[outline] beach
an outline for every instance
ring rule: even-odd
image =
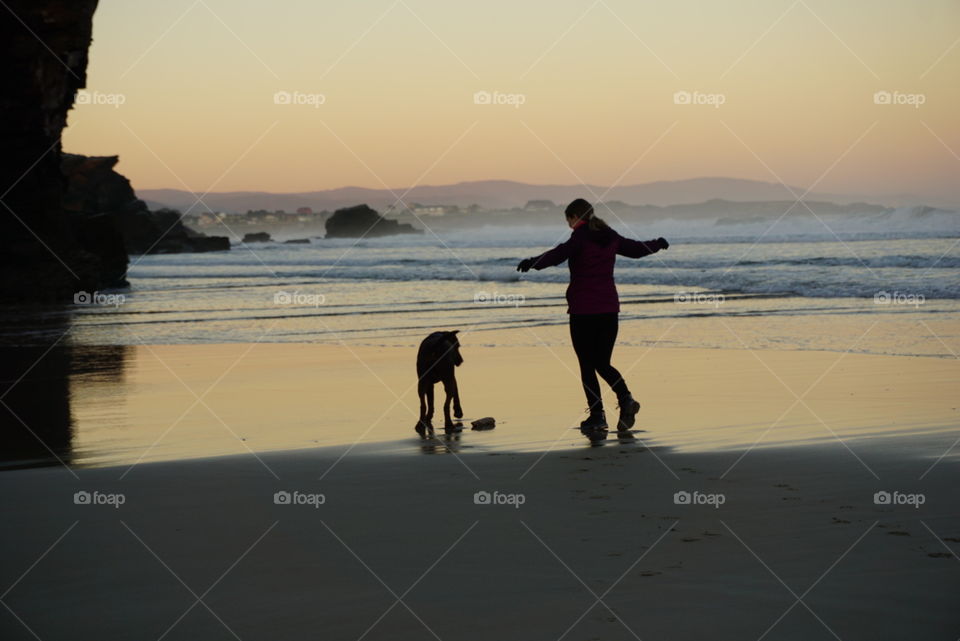
[[[462,337],[465,364],[457,372],[467,419],[494,416],[497,429],[420,441],[413,430],[417,410],[411,349],[404,347],[276,344],[144,345],[124,349],[122,373],[106,376],[94,366],[74,378],[72,464],[6,472],[0,478],[0,495],[18,516],[3,532],[4,638],[328,638],[332,639],[649,638],[952,638],[958,623],[952,597],[960,586],[955,391],[959,371],[956,359],[817,351],[735,350],[629,346],[618,348],[615,360],[641,401],[637,440],[592,447],[572,428],[583,415],[574,358],[558,328]]]
[[[960,641],[960,182],[958,3],[694,2],[302,2],[14,0],[3,4],[4,116],[0,123],[0,456],[0,641],[601,640]]]

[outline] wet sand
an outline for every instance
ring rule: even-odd
[[[475,344],[463,336],[465,364],[458,374],[468,417],[495,416],[497,429],[423,443],[414,436],[413,364],[409,348],[321,345],[143,346],[121,350],[122,367],[93,360],[71,377],[72,465],[0,473],[0,498],[13,518],[0,535],[2,582],[1,638],[326,639],[571,639],[666,638],[807,639],[956,638],[960,624],[954,601],[960,585],[960,518],[957,457],[956,360],[816,352],[619,348],[616,361],[643,403],[638,441],[589,447],[571,427],[579,420],[582,402],[563,335],[520,332],[508,347]]]
[[[132,465],[141,462],[367,443],[380,452],[417,452],[414,426],[418,414],[412,346],[370,346],[351,344],[258,344],[136,346],[112,349],[111,358],[70,377],[73,443],[68,458],[76,465]],[[805,443],[845,443],[855,453],[857,438],[940,433],[947,440],[960,428],[960,417],[955,400],[960,364],[956,359],[810,351],[664,348],[653,345],[620,345],[614,359],[642,406],[638,427],[647,430],[639,436],[652,444],[694,451]],[[457,371],[466,421],[492,415],[499,423],[494,432],[476,433],[445,445],[466,450],[511,452],[579,448],[583,442],[574,427],[583,417],[584,406],[576,362],[564,327],[462,335],[464,366]],[[438,385],[435,425],[442,428],[442,389]],[[616,401],[606,389],[608,414],[615,421]]]

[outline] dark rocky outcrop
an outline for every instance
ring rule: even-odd
[[[310,244],[310,239],[306,238],[297,238],[295,239],[289,239],[283,242],[285,244]]]
[[[180,213],[166,208],[151,213],[143,201],[137,198],[128,179],[114,170],[118,156],[92,157],[74,154],[63,154],[62,169],[67,182],[62,204],[73,224],[85,236],[92,236],[83,229],[102,216],[107,220],[97,226],[98,230],[109,220],[115,227],[114,235],[122,239],[125,252],[131,254],[171,253],[223,250],[228,250],[230,246],[228,237],[209,237],[183,226]]]
[[[191,251],[229,248],[228,238],[207,238],[182,226],[177,212],[149,212],[142,201],[137,200],[127,180],[112,170],[117,157],[87,157],[62,154],[60,138],[77,91],[85,86],[93,16],[98,0],[8,0],[0,12],[0,53],[4,60],[0,90],[0,140],[3,146],[0,156],[0,301],[71,301],[73,293],[123,285],[129,253]]]
[[[269,233],[265,232],[251,232],[245,234],[242,240],[243,243],[271,242],[272,239]]]
[[[161,209],[149,213],[150,226],[145,224],[137,230],[143,235],[136,238],[137,242],[132,245],[130,253],[147,253],[152,254],[201,252],[230,250],[230,239],[225,236],[209,236],[183,225],[181,212],[171,209]]]
[[[95,213],[88,216],[72,216],[68,218],[74,240],[85,251],[97,257],[99,265],[99,287],[127,287],[126,275],[129,259],[125,241],[113,217],[104,213]]]
[[[68,300],[74,291],[98,289],[116,269],[115,258],[102,259],[81,246],[60,204],[64,181],[60,171],[60,137],[77,90],[85,86],[88,48],[91,40],[92,18],[98,0],[8,0],[0,14],[0,54],[4,60],[0,90],[0,139],[4,145],[0,158],[0,300]]]
[[[365,204],[337,210],[325,223],[327,238],[345,238],[376,237],[400,234],[414,234],[422,232],[411,225],[382,217],[376,211]]]

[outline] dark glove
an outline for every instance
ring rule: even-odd
[[[520,261],[516,269],[517,271],[522,272],[527,272],[534,266],[535,262],[535,258],[528,258]]]
[[[660,237],[656,239],[657,246],[662,250],[665,250],[669,248],[669,244],[667,240],[662,237]]]

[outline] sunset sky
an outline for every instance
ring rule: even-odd
[[[96,14],[86,95],[71,113],[63,147],[69,152],[120,156],[119,170],[141,189],[305,191],[352,185],[392,188],[485,179],[507,179],[538,183],[626,184],[703,176],[725,176],[783,182],[823,192],[910,193],[960,200],[960,3],[954,0],[828,2],[824,0],[637,2],[630,0],[535,0],[470,3],[441,0],[367,0],[360,2],[193,0],[101,0]],[[497,92],[505,104],[475,104],[477,91]],[[877,91],[888,91],[905,104],[874,104]],[[678,90],[709,104],[675,104]],[[278,90],[305,104],[276,104]]]

